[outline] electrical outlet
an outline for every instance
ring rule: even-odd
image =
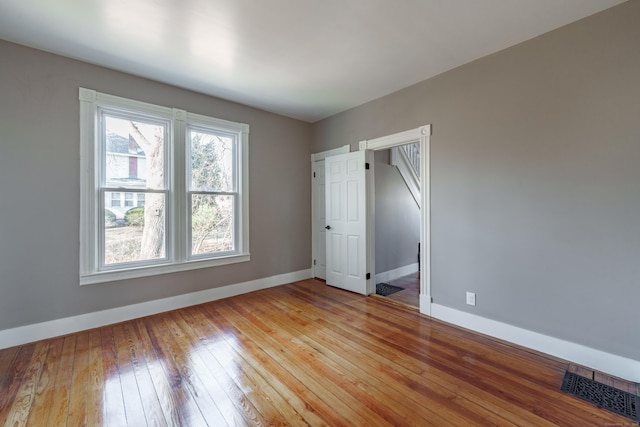
[[[466,295],[466,301],[467,305],[475,306],[476,304],[476,294],[472,292],[467,292]]]

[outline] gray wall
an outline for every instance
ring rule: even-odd
[[[432,292],[436,303],[640,361],[640,330],[637,325],[640,296],[640,58],[640,1],[634,0],[315,124],[312,147],[313,152],[334,148],[338,141],[350,141],[355,150],[357,142],[429,124],[433,124],[432,146]],[[465,306],[465,291],[477,292],[477,307]]]
[[[0,41],[0,330],[75,315],[307,269],[310,264],[310,124],[302,122],[151,81],[5,42]],[[78,90],[80,86],[115,95],[250,124],[250,262],[219,267],[95,285],[79,286],[79,111]]]
[[[390,150],[375,151],[375,263],[376,274],[392,270],[412,264],[417,263],[417,256],[419,239],[420,211],[404,181],[397,167],[389,164],[389,158]]]

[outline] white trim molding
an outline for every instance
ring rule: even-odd
[[[369,140],[363,140],[359,142],[359,150],[379,150],[386,149],[402,145],[421,142],[422,138],[431,136],[431,125],[429,124],[417,128]]]
[[[407,265],[394,269],[379,273],[375,274],[376,283],[385,282],[391,281],[417,272],[419,271],[419,263],[414,263]]]
[[[269,277],[171,297],[95,312],[4,330],[0,331],[0,349],[6,348],[104,326],[151,315],[251,292],[311,278],[311,269],[298,271]]]
[[[349,153],[350,151],[350,145],[345,145],[340,147],[322,152],[316,153],[311,154],[311,162],[320,161],[325,159],[330,156]]]
[[[422,273],[420,277],[420,313],[431,316],[431,241],[430,167],[430,147],[431,125],[427,124],[410,130],[369,140],[359,141],[359,150],[370,150],[374,151],[388,149],[402,145],[420,143],[420,236],[421,250],[420,269]],[[368,200],[373,204],[375,196],[375,190],[372,185],[368,187]],[[369,252],[375,257],[375,248],[370,246]],[[371,238],[368,245],[374,245]],[[375,259],[373,259],[370,265],[374,265]]]
[[[635,360],[612,354],[571,342],[548,336],[532,331],[437,304],[432,304],[432,317],[467,329],[497,338],[532,349],[611,375],[634,382],[640,382],[640,361]]]

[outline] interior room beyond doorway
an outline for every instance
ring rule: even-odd
[[[374,214],[376,294],[411,307],[419,308],[419,257],[420,227],[419,154],[417,144],[409,144],[375,152]],[[412,149],[417,151],[412,163],[406,153]]]

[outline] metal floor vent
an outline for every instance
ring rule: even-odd
[[[615,388],[588,378],[583,377],[567,371],[562,382],[561,390],[598,406],[629,418],[635,421],[640,421],[640,396],[624,391]]]

